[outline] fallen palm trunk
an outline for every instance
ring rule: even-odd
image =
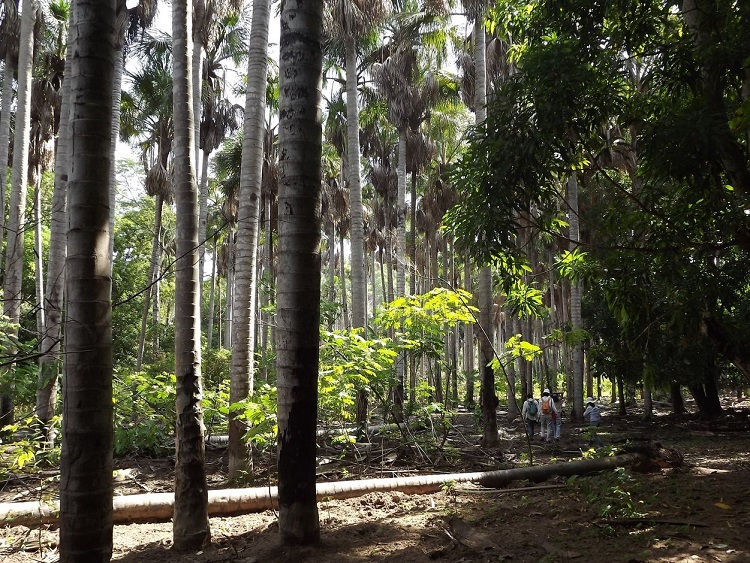
[[[648,456],[642,453],[630,453],[611,457],[546,465],[482,472],[430,475],[317,483],[317,500],[351,498],[373,492],[398,491],[413,494],[437,492],[447,483],[473,482],[486,487],[501,488],[515,480],[524,479],[539,482],[554,476],[582,475],[634,464],[646,460]],[[232,516],[277,508],[277,487],[268,487],[211,490],[208,494],[209,516]],[[164,521],[172,519],[174,497],[173,493],[150,493],[113,497],[113,521],[117,524]],[[35,502],[0,503],[0,525],[24,525],[55,524],[58,518],[59,506],[57,502]]]

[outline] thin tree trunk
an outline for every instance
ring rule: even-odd
[[[174,327],[175,331],[176,406],[177,415],[176,432],[175,497],[173,527],[173,546],[178,551],[198,550],[210,542],[211,537],[209,524],[202,401],[200,317],[199,242],[199,198],[195,173],[192,75],[189,69],[192,41],[191,33],[192,5],[189,0],[172,0],[174,139],[174,177],[176,212],[176,234],[175,309]]]
[[[45,314],[45,326],[40,344],[40,354],[35,413],[42,423],[46,424],[54,417],[61,360],[60,353],[61,347],[64,270],[67,249],[66,238],[66,230],[68,225],[67,206],[67,196],[70,155],[69,119],[70,115],[70,83],[72,59],[72,49],[69,41],[67,50],[65,68],[65,78],[62,85],[61,117],[55,151],[55,173],[50,225],[50,235],[46,291],[44,302]]]
[[[3,289],[3,312],[11,326],[16,326],[6,330],[8,341],[12,343],[18,336],[18,326],[23,298],[22,291],[24,235],[26,229],[25,220],[30,132],[31,85],[33,62],[33,29],[38,3],[34,0],[22,0],[18,76],[18,97],[16,106],[11,188],[5,263],[5,275]],[[12,384],[10,389],[5,389],[0,412],[0,428],[14,421]],[[12,344],[6,352],[12,358],[16,352]],[[12,365],[2,369],[14,370]]]
[[[573,346],[573,362],[572,369],[573,391],[573,402],[571,410],[571,420],[581,422],[583,418],[584,397],[583,380],[583,345],[579,342]],[[577,176],[574,171],[568,181],[568,198],[571,250],[577,248],[580,238],[578,214],[578,187]],[[580,281],[571,282],[570,304],[571,308],[571,326],[574,331],[580,331],[582,327],[581,310],[582,290]]]
[[[341,290],[341,298],[343,326],[344,330],[349,330],[351,327],[348,305],[346,281],[345,264],[344,239],[345,239],[343,230],[339,229],[338,235],[339,241],[339,253],[340,259],[339,263]]]
[[[38,337],[41,341],[45,326],[44,287],[43,241],[42,240],[42,210],[41,183],[39,180],[39,175],[35,175],[37,179],[35,183],[34,204],[34,222],[35,274],[35,287],[37,307],[36,314],[37,329]]]
[[[136,360],[136,371],[141,371],[145,354],[145,344],[149,313],[151,310],[151,300],[159,273],[159,267],[161,243],[161,239],[162,213],[164,200],[162,194],[157,194],[155,198],[155,207],[154,230],[152,245],[151,261],[149,271],[148,286],[144,292],[144,302],[141,320],[141,325],[138,349]]]
[[[209,349],[213,348],[213,336],[215,307],[216,295],[215,296],[217,285],[216,281],[217,269],[217,238],[213,237],[213,250],[212,269],[210,287],[208,317],[207,336],[207,346]]]
[[[255,314],[257,295],[257,258],[260,227],[260,207],[265,126],[269,21],[270,17],[270,0],[254,0],[253,5],[252,26],[249,40],[248,71],[240,185],[239,213],[235,265],[235,290],[233,301],[232,357],[231,361],[230,404],[238,403],[254,392]],[[241,413],[232,410],[229,417],[229,479],[233,480],[250,467],[249,451],[245,445],[243,438],[248,426],[237,416]]]
[[[12,110],[13,92],[13,85],[15,68],[10,57],[6,57],[3,74],[2,104],[0,111],[0,250],[5,236],[6,222],[7,198],[6,182],[7,175],[10,128]],[[0,251],[0,273],[2,270],[2,263],[3,255]]]
[[[359,123],[357,58],[354,38],[351,34],[347,34],[344,41],[346,64],[347,122],[347,152],[349,180],[349,191],[351,215],[350,219],[351,263],[351,298],[352,328],[365,328],[366,293],[364,252],[364,238],[360,159]]]
[[[235,234],[230,226],[228,245],[228,264],[226,270],[225,309],[223,344],[224,349],[231,349],[232,335],[232,319],[233,309],[235,269],[234,265],[235,259]]]

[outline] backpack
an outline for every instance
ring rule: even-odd
[[[547,415],[551,414],[552,411],[551,404],[552,399],[548,396],[546,401],[544,397],[541,400],[541,405],[542,414]]]
[[[527,418],[532,419],[536,419],[538,414],[538,407],[536,401],[529,399],[527,402]]]

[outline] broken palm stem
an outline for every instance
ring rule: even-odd
[[[318,500],[352,498],[373,492],[396,491],[412,494],[435,493],[447,484],[472,482],[486,487],[501,488],[516,480],[525,479],[535,482],[541,482],[553,476],[583,475],[635,464],[646,460],[648,456],[643,453],[628,453],[610,457],[537,466],[480,472],[428,475],[318,483],[316,488]],[[276,486],[240,489],[217,489],[208,492],[209,516],[232,516],[278,508]],[[113,522],[117,524],[147,522],[168,521],[173,517],[174,493],[149,493],[113,497]],[[58,521],[59,502],[32,502],[0,503],[0,526],[54,524]]]

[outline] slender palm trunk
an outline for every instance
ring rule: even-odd
[[[231,226],[229,227],[228,254],[226,273],[225,305],[224,332],[222,342],[222,346],[226,349],[231,349],[232,335],[232,323],[233,303],[235,276],[235,268],[234,264],[235,258],[235,235]]]
[[[344,244],[345,238],[343,230],[339,229],[338,233],[339,241],[339,254],[340,258],[339,262],[341,290],[341,297],[343,328],[348,331],[351,327],[351,324],[348,305],[346,280],[345,261],[345,248]]]
[[[255,319],[257,292],[257,256],[260,226],[260,208],[265,122],[267,73],[267,53],[270,13],[270,0],[254,0],[253,5],[252,27],[249,42],[248,71],[240,185],[238,227],[235,264],[235,290],[233,304],[233,331],[230,388],[230,405],[248,398],[254,389]],[[235,479],[249,467],[249,452],[244,443],[243,437],[247,429],[246,424],[237,417],[237,411],[233,411],[229,420],[229,479]]]
[[[151,309],[151,301],[159,272],[159,267],[161,243],[161,236],[162,216],[164,199],[161,194],[157,194],[155,200],[155,208],[154,231],[148,281],[148,286],[144,292],[144,301],[141,320],[141,324],[139,342],[136,359],[136,371],[140,371],[144,360],[146,336],[149,313]]]
[[[484,432],[483,437],[485,446],[492,446],[498,443],[496,412],[498,402],[494,388],[494,372],[489,363],[494,359],[493,340],[492,334],[493,328],[492,322],[493,294],[492,272],[490,266],[483,266],[480,271],[479,278],[479,293],[480,323],[482,330],[480,338],[482,385],[482,407],[484,426]],[[475,86],[475,117],[476,123],[482,123],[486,118],[486,62],[484,17],[475,17],[474,28],[475,43],[474,48],[476,85]]]
[[[72,61],[70,80],[70,151],[68,253],[66,261],[67,328],[66,337],[60,492],[60,562],[67,563],[85,561],[94,563],[111,561],[113,537],[112,501],[113,495],[113,450],[111,260],[109,251],[111,203],[108,183],[111,179],[111,99],[114,80],[114,2],[78,0],[74,6],[73,21],[70,32],[73,50],[77,55]]]
[[[348,142],[347,151],[349,179],[351,217],[350,222],[351,253],[351,311],[353,328],[363,328],[365,324],[366,291],[365,282],[364,249],[364,238],[361,179],[359,130],[359,114],[357,88],[358,84],[357,61],[354,36],[347,35],[345,39],[347,106],[347,138]]]
[[[213,243],[213,253],[212,268],[210,286],[207,333],[207,346],[210,350],[213,346],[213,334],[216,294],[217,254],[217,240],[214,236]]]
[[[68,222],[67,211],[67,196],[70,154],[69,156],[70,140],[68,121],[70,116],[70,82],[72,59],[72,50],[69,42],[66,57],[65,76],[61,106],[61,116],[55,152],[55,176],[50,223],[50,238],[48,254],[46,293],[44,301],[45,315],[45,326],[40,343],[40,356],[35,410],[36,416],[46,425],[54,415],[61,358],[60,359],[65,257],[67,252],[66,231]]]
[[[573,357],[572,368],[573,390],[572,420],[582,421],[583,415],[583,394],[584,390],[583,379],[583,346],[580,342],[575,344],[572,351]],[[568,197],[571,250],[576,248],[580,239],[578,213],[578,185],[575,171],[568,180]],[[574,331],[580,330],[582,326],[581,309],[582,289],[579,281],[574,281],[571,285],[570,297],[571,325]]]
[[[0,248],[2,248],[2,244],[5,237],[6,199],[6,184],[10,129],[12,101],[13,101],[13,85],[15,68],[10,57],[5,59],[3,74],[2,105],[0,108]],[[2,266],[2,260],[3,256],[0,251],[0,266]]]
[[[42,208],[41,185],[39,180],[39,176],[35,175],[36,177],[34,195],[34,251],[35,273],[35,294],[37,306],[36,311],[37,332],[40,339],[43,333],[45,324],[44,311],[44,283],[43,279],[44,271],[43,257],[42,224]]]
[[[207,235],[208,213],[208,171],[210,155],[205,149],[203,152],[199,190],[200,207],[199,216],[199,229],[200,257],[199,278],[202,286],[204,278]],[[204,311],[201,306],[201,313]]]
[[[279,239],[279,269],[277,300],[278,469],[279,529],[283,545],[317,543],[321,538],[315,492],[315,470],[320,308],[320,264],[322,128],[320,118],[322,63],[322,19],[323,3],[286,0],[282,6],[281,18],[279,143],[280,147]]]
[[[8,329],[8,341],[13,342],[18,336],[18,325],[20,318],[22,299],[23,250],[24,243],[28,161],[30,138],[30,109],[31,85],[33,62],[33,28],[38,6],[36,0],[24,0],[22,4],[18,75],[18,96],[16,110],[10,201],[3,290],[3,311],[8,321],[16,327]],[[13,389],[2,389],[4,394],[0,411],[0,427],[13,422]],[[10,349],[9,355],[13,355],[16,350]]]
[[[174,177],[176,212],[176,222],[175,329],[176,406],[177,415],[176,434],[175,489],[173,528],[174,548],[178,550],[197,550],[211,541],[208,514],[208,494],[206,477],[203,415],[201,403],[202,395],[201,366],[199,253],[199,206],[194,157],[194,147],[192,75],[189,71],[190,56],[192,52],[191,19],[192,6],[189,0],[172,0],[174,143]]]

